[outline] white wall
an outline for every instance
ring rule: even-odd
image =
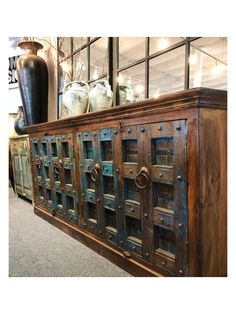
[[[49,75],[49,80],[48,101],[48,121],[56,120],[57,102],[57,56],[56,49],[53,48],[54,47],[56,48],[56,37],[40,37],[35,39],[43,44],[44,48],[37,54],[40,56],[46,61],[48,69]],[[19,106],[23,105],[22,104],[19,88],[15,87],[16,88],[8,88],[8,112],[11,113],[17,112]],[[17,43],[21,41],[21,38],[13,37],[11,41],[9,38],[8,57],[19,55],[23,53],[22,49],[17,48]]]

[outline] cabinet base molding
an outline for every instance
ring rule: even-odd
[[[149,264],[145,265],[143,261],[141,263],[134,257],[129,255],[126,257],[125,251],[120,253],[117,249],[114,249],[109,245],[98,238],[94,235],[82,229],[78,226],[67,223],[64,219],[53,215],[51,212],[47,212],[39,207],[34,207],[34,213],[38,216],[51,224],[62,231],[80,242],[118,266],[126,271],[132,275],[136,277],[159,277],[168,276],[168,274],[162,274],[150,268],[153,266]]]

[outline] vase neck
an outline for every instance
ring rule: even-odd
[[[25,53],[28,54],[32,54],[37,55],[37,51],[43,48],[43,47],[40,43],[33,41],[25,41],[18,43],[18,46],[23,49],[24,49]]]

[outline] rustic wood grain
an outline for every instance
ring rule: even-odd
[[[139,276],[221,276],[226,275],[226,137],[226,92],[202,88],[198,88],[160,97],[158,100],[148,100],[53,122],[27,127],[31,140],[42,138],[47,135],[58,135],[72,133],[73,137],[72,143],[74,151],[75,171],[73,182],[78,196],[78,212],[80,220],[79,225],[53,214],[44,205],[35,204],[35,212],[40,216],[133,274]],[[92,164],[99,163],[101,170],[95,188],[95,202],[98,214],[97,225],[88,219],[84,169],[91,164],[85,164],[82,136],[77,138],[78,132],[86,132],[93,142],[92,157]],[[153,215],[153,184],[159,183],[174,186],[175,200],[162,203],[165,214],[159,217]],[[152,164],[157,150],[153,153],[151,138],[171,137],[176,144],[166,144],[159,149],[164,150],[164,166]],[[161,249],[155,251],[155,238],[160,230],[165,235],[165,226],[173,231],[166,232],[163,245],[172,245],[173,232],[176,236],[177,252],[176,256]],[[101,153],[104,148],[100,136],[104,128],[103,133],[112,132],[111,140],[112,148],[113,160],[107,163],[101,160]],[[143,166],[150,173],[150,181],[146,189],[135,189],[134,179]],[[105,177],[109,179],[114,178],[114,199],[104,197],[102,184]],[[117,224],[117,234],[113,227],[108,230],[105,225],[106,218],[104,204],[108,202],[114,210],[112,223]],[[174,205],[177,210],[170,222],[166,221],[161,226],[161,218],[167,219],[165,215],[173,215],[173,210],[167,208]],[[126,188],[130,188],[129,196],[140,199],[140,203],[125,201]],[[114,176],[102,176],[102,166],[106,167]],[[160,178],[159,171],[165,168],[169,178]],[[181,172],[184,184],[178,184],[176,179]],[[37,199],[37,182],[34,180],[34,199]],[[35,167],[36,160],[32,160],[33,177],[36,178]],[[176,128],[179,123],[182,127],[181,131]],[[137,140],[137,148],[134,142],[127,141]],[[132,234],[127,234],[128,227]],[[165,162],[165,154],[169,155]],[[162,126],[161,132],[158,126]],[[129,182],[130,186],[124,183]]]

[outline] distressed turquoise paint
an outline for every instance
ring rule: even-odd
[[[87,172],[91,173],[93,166],[93,162],[94,164],[93,159],[85,159],[84,162],[84,171]]]
[[[101,129],[99,132],[100,136],[100,140],[102,141],[111,140],[112,138],[112,129],[108,128],[104,128],[106,129]]]
[[[102,162],[102,175],[107,176],[113,177],[113,163]]]

